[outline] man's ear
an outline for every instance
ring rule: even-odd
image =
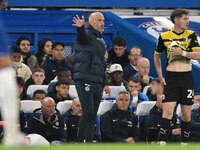
[[[59,85],[55,86],[56,91],[58,91],[59,86],[57,86]]]

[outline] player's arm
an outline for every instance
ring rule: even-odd
[[[172,52],[169,53],[173,55],[175,55],[173,56],[180,55],[181,55],[189,59],[200,60],[200,47],[198,43],[197,37],[195,33],[194,32],[191,36],[191,42],[189,47],[190,51],[189,52],[185,51],[178,47],[174,47],[172,48]]]
[[[157,54],[155,51],[154,56],[154,63],[156,71],[158,75],[158,77],[163,84],[165,85],[166,84],[162,74],[161,62],[160,58],[161,54]]]
[[[170,54],[174,56],[178,56],[181,55],[189,59],[200,60],[200,47],[197,48],[197,46],[194,51],[190,52],[187,52],[178,47],[174,47],[170,50]]]
[[[158,43],[154,52],[154,63],[156,71],[158,75],[158,77],[163,84],[165,85],[166,84],[162,74],[161,59],[160,61],[161,53],[162,53],[164,48],[164,44],[162,39],[161,36],[160,36],[158,40]]]

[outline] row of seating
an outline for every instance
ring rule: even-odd
[[[155,101],[146,101],[139,103],[137,107],[136,114],[136,115],[140,116],[144,116],[149,115],[149,113],[151,109],[156,103]],[[25,112],[26,113],[31,113],[36,109],[41,107],[41,105],[40,101],[24,100],[22,101],[21,102],[21,110]],[[115,102],[116,101],[112,101],[102,100],[99,107],[98,111],[98,115],[101,115],[112,108],[112,107]],[[70,109],[72,101],[71,100],[67,100],[65,101],[59,102],[57,105],[57,109],[59,110],[62,115],[66,113],[66,111]],[[180,117],[181,113],[180,105],[178,105],[176,112]],[[198,104],[193,104],[192,107],[192,109],[196,109],[200,107],[199,106]]]
[[[140,103],[139,103],[137,107],[136,114],[136,115],[140,116],[144,116],[149,115],[150,111],[156,103],[156,101],[145,101]],[[178,116],[181,116],[181,109],[180,104],[177,106],[176,113]],[[192,110],[194,109],[198,109],[200,107],[199,104],[193,104],[192,106]]]
[[[33,113],[34,110],[38,108],[41,108],[41,102],[39,101],[27,100],[23,100],[22,102],[21,100],[21,105],[20,109],[25,113]],[[71,107],[72,102],[71,100],[67,100],[65,101],[59,102],[56,107],[60,112],[63,116]],[[116,101],[102,101],[100,104],[98,112],[98,115],[101,115],[112,108],[112,107],[115,102]]]
[[[110,86],[111,92],[110,94],[105,94],[107,93],[103,92],[103,96],[102,99],[113,99],[111,98],[115,99],[120,91],[124,91],[127,89],[123,86]],[[48,85],[30,85],[27,90],[27,94],[31,96],[32,98],[34,91],[39,90],[37,89],[44,90],[47,94],[47,91]],[[76,97],[78,97],[77,91],[75,85],[70,85],[69,90],[69,96],[73,98]]]

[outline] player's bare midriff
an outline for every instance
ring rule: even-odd
[[[192,67],[190,62],[188,61],[189,62],[184,61],[180,61],[176,60],[178,61],[174,61],[168,64],[167,69],[167,71],[176,72],[187,72],[192,70]]]

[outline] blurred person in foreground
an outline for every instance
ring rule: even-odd
[[[11,62],[9,54],[10,54],[8,47],[8,40],[5,29],[3,26],[3,20],[0,15],[0,66],[0,93],[1,109],[1,113],[3,118],[7,123],[7,124],[4,128],[4,135],[3,144],[7,147],[13,147],[20,144],[25,144],[25,141],[23,136],[20,131],[20,130],[17,126],[17,125],[19,121],[19,117],[18,100],[17,87],[14,69],[11,66]],[[0,0],[0,9],[5,9],[7,6],[7,0]]]

